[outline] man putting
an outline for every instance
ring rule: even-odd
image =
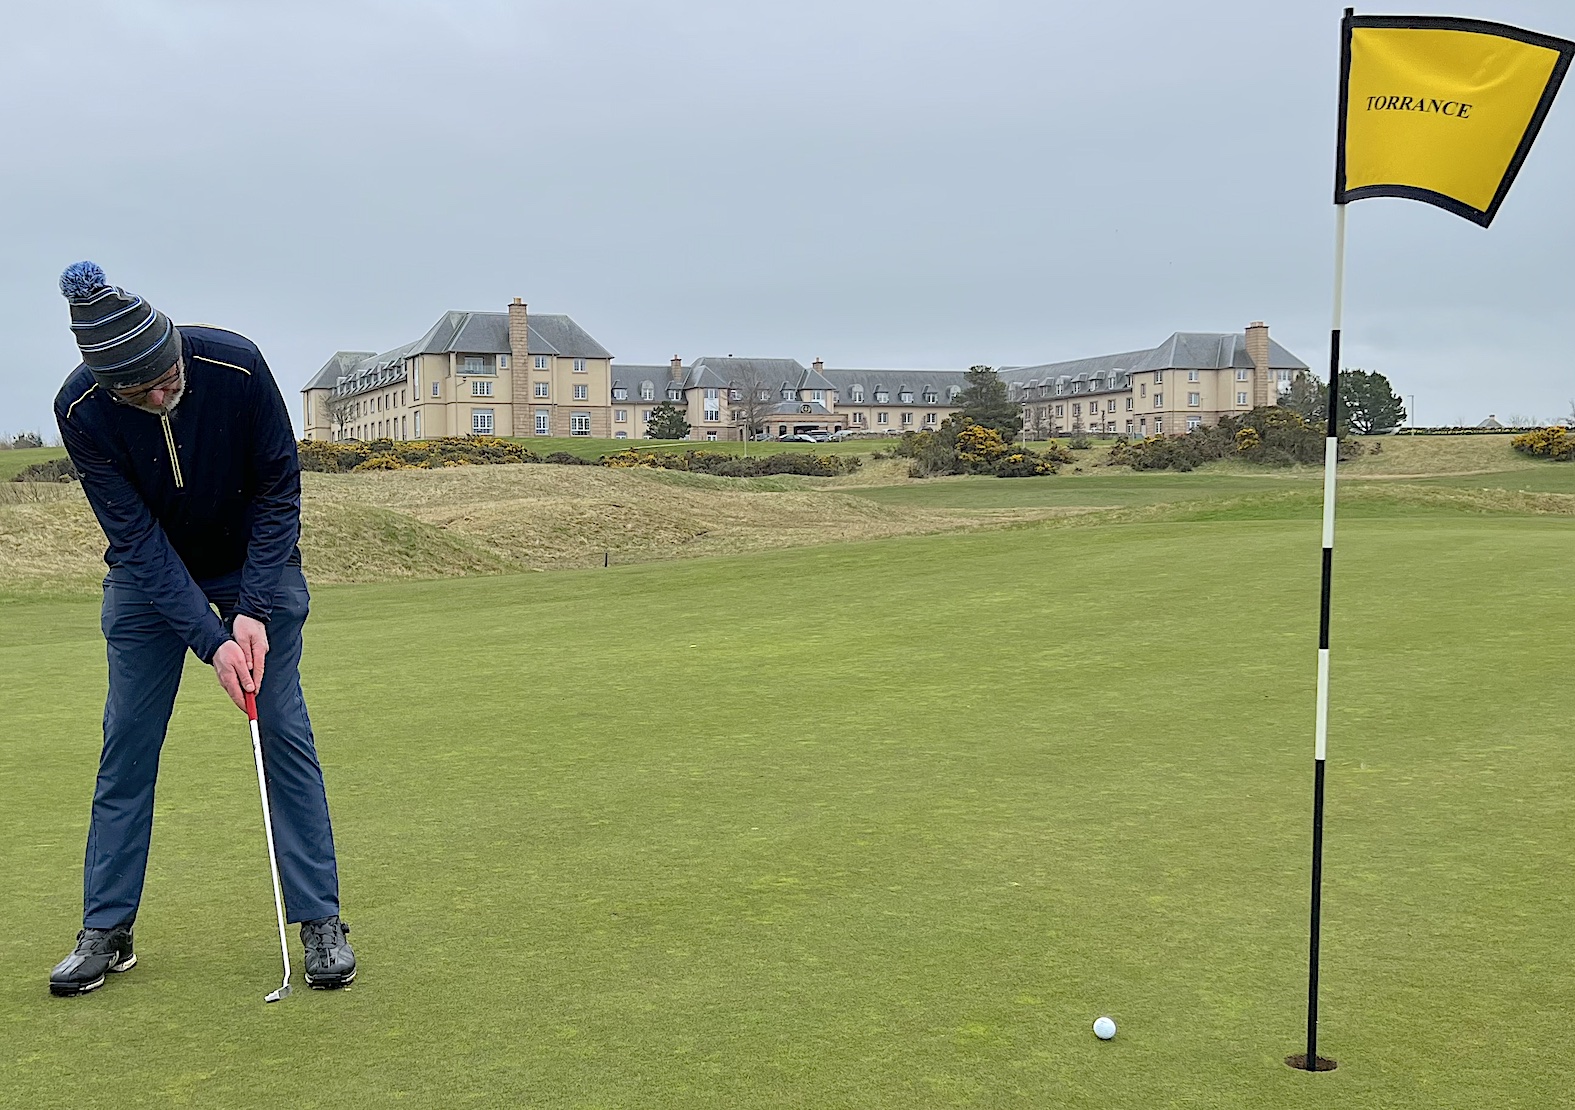
[[[109,285],[98,265],[77,262],[60,279],[83,362],[68,378],[55,401],[56,424],[109,544],[101,624],[107,643],[109,682],[102,751],[85,857],[83,927],[74,950],[50,975],[51,993],[72,997],[99,988],[107,975],[136,965],[132,933],[146,875],[158,761],[188,648],[213,668],[221,688],[243,709],[246,693],[255,693],[279,869],[289,921],[301,923],[307,983],[316,988],[340,988],[355,979],[356,964],[339,911],[337,868],[324,784],[298,675],[309,598],[297,545],[300,528],[300,477],[294,435],[282,397],[257,346],[236,333],[205,326],[179,327],[141,298]]]

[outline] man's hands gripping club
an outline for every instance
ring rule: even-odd
[[[233,640],[227,641],[215,652],[212,662],[219,683],[239,709],[245,710],[245,694],[255,694],[262,682],[266,655],[269,649],[266,626],[252,617],[237,614],[233,622]]]

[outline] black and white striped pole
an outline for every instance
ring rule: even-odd
[[[1315,725],[1315,753],[1308,994],[1306,1052],[1302,1066],[1308,1071],[1331,1070],[1336,1064],[1317,1057],[1318,1003],[1320,955],[1322,858],[1330,664],[1330,631],[1337,465],[1339,449],[1338,406],[1346,233],[1346,204],[1336,204],[1336,242],[1324,474],[1322,533],[1322,561]]]

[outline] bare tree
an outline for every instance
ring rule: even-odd
[[[319,406],[323,421],[333,428],[336,440],[342,440],[346,429],[354,414],[356,399],[352,394],[342,394],[331,391],[320,398]]]
[[[756,366],[747,364],[729,384],[728,397],[732,419],[741,426],[741,435],[746,443],[766,427],[771,410],[777,402],[777,391],[781,384],[773,381]]]
[[[1575,427],[1575,398],[1570,399],[1570,412],[1567,419],[1569,424],[1573,427]]]

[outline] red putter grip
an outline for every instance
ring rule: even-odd
[[[257,712],[254,692],[244,692],[245,710],[249,720],[252,721],[257,721]]]

